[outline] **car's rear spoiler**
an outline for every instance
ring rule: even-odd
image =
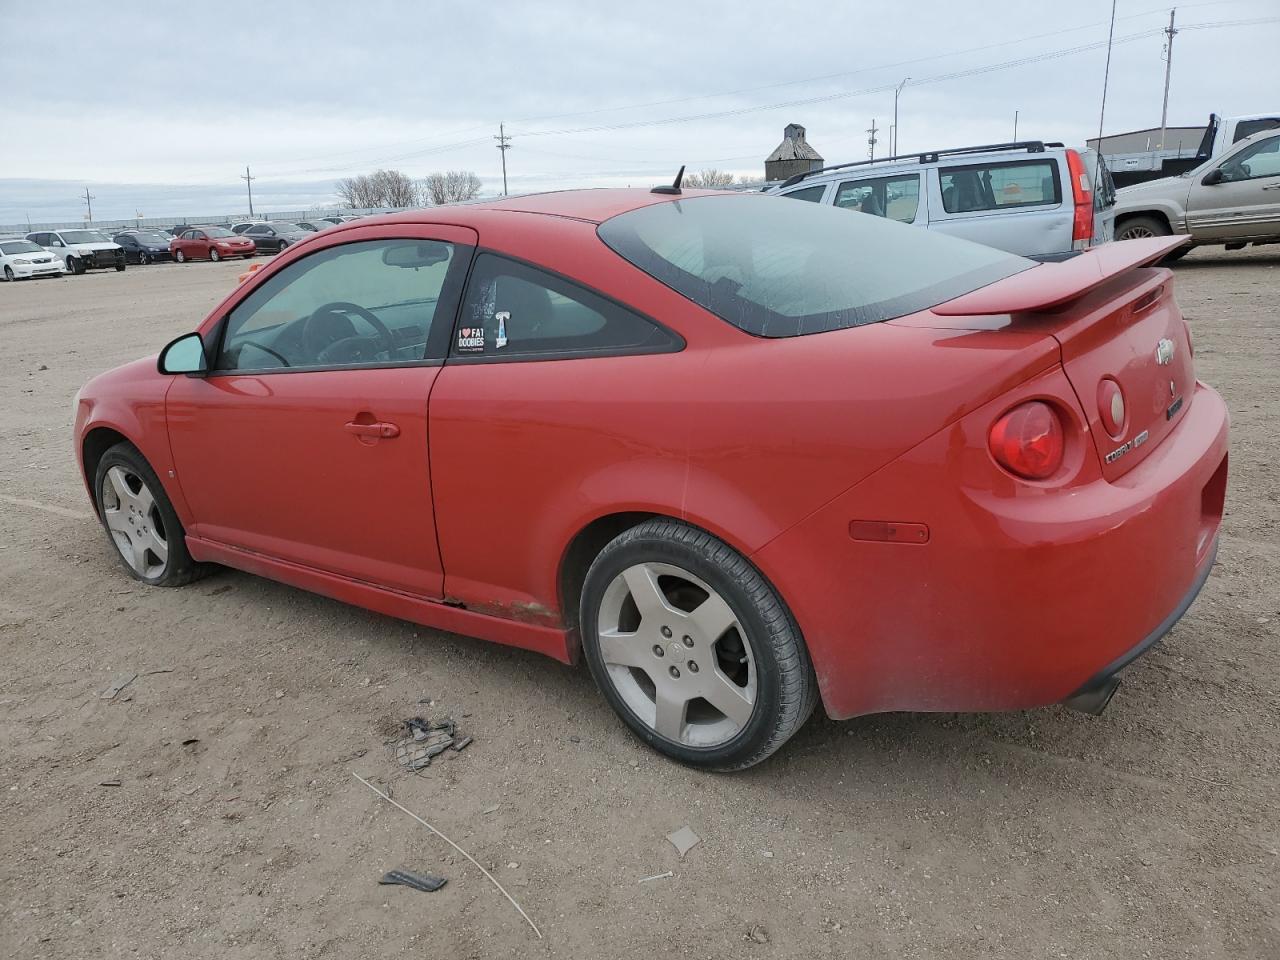
[[[1156,263],[1173,250],[1189,241],[1190,237],[1182,235],[1111,242],[1093,248],[1069,260],[1041,264],[932,308],[932,313],[943,316],[975,316],[1005,314],[1050,309],[1079,298],[1117,276],[1136,268]]]

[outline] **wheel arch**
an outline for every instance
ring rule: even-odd
[[[1141,209],[1127,210],[1116,215],[1114,228],[1117,233],[1124,223],[1133,219],[1143,217],[1156,219],[1162,221],[1170,229],[1171,233],[1176,234],[1180,232],[1169,213],[1165,210],[1160,208],[1152,208],[1148,209]]]
[[[93,488],[98,465],[105,454],[110,448],[122,442],[128,443],[138,449],[131,439],[112,427],[97,425],[88,430],[81,443],[81,462],[82,472],[86,487],[89,491],[91,503],[96,513],[98,511],[97,496]]]

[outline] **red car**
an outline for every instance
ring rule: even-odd
[[[801,726],[819,699],[835,719],[879,711],[1009,710],[1061,702],[1098,712],[1115,689],[1117,672],[1167,632],[1196,597],[1213,563],[1226,486],[1228,417],[1222,398],[1193,374],[1192,343],[1162,259],[1178,237],[1111,243],[1060,263],[1041,263],[876,217],[761,195],[596,190],[559,193],[371,218],[322,232],[246,279],[188,336],[88,383],[76,401],[75,445],[90,496],[128,572],[149,584],[179,586],[216,562],[406,619],[588,664],[608,702],[643,740],[680,761],[716,769],[743,768],[771,754]]]
[[[170,252],[173,259],[180,263],[196,259],[208,259],[216,262],[223,259],[238,256],[248,258],[256,255],[256,246],[252,241],[221,227],[201,226],[186,229],[170,241]]]

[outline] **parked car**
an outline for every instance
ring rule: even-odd
[[[1173,234],[1190,236],[1192,244],[1173,251],[1169,259],[1176,259],[1194,246],[1220,244],[1229,249],[1280,242],[1280,129],[1269,129],[1246,138],[1221,155],[1184,174],[1127,187],[1117,192],[1116,235],[1118,239],[1167,236]]]
[[[788,198],[816,202],[888,218],[961,237],[1024,256],[1059,257],[1112,239],[1114,193],[1104,165],[1099,171],[1096,153],[1065,148],[1061,143],[1022,142],[930,152],[885,160],[843,164],[796,176],[767,191]]]
[[[123,248],[128,263],[147,264],[171,260],[169,245],[172,238],[157,231],[137,229],[124,231],[115,235],[112,240]]]
[[[313,231],[307,230],[294,223],[278,221],[271,221],[252,225],[241,236],[251,239],[260,253],[279,253],[291,245],[313,235]]]
[[[194,580],[206,562],[221,563],[424,624],[587,663],[608,703],[643,741],[686,764],[733,770],[761,761],[794,734],[819,700],[834,719],[880,711],[1012,710],[1059,702],[1099,712],[1117,685],[1116,673],[1165,634],[1194,600],[1213,564],[1226,487],[1228,417],[1221,397],[1196,379],[1189,335],[1167,270],[1146,267],[1182,241],[1173,237],[1105,244],[1063,262],[1039,263],[938,232],[757,194],[588,189],[369,219],[373,240],[328,231],[248,277],[197,326],[159,353],[91,379],[78,394],[74,445],[94,507],[125,570],[143,583],[173,587]]]
[[[216,262],[225,258],[240,256],[246,258],[254,256],[257,251],[253,243],[221,227],[203,226],[190,228],[170,242],[170,249],[173,259],[180,263],[196,259],[208,259]]]
[[[118,271],[126,270],[126,259],[123,249],[97,229],[65,229],[29,233],[26,238],[42,247],[62,260],[70,274],[81,274],[90,269],[104,269],[113,268]]]
[[[43,276],[60,276],[67,272],[64,262],[41,246],[27,239],[11,238],[0,240],[0,273],[5,281],[36,278]]]
[[[233,224],[229,229],[238,235],[242,234],[250,227],[256,224],[265,222],[266,221],[254,220],[244,221]]]

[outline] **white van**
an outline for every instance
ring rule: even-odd
[[[1115,191],[1108,172],[1093,151],[1066,148],[1063,144],[1027,141],[932,152],[839,165],[798,175],[765,191],[785,197],[828,204],[940,231],[1028,257],[1058,259],[1113,239]]]

